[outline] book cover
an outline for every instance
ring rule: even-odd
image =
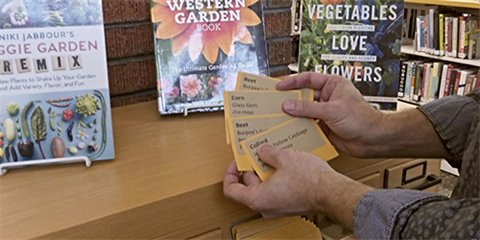
[[[223,91],[233,91],[235,87],[238,71],[261,75],[269,76],[267,52],[263,19],[262,0],[219,0],[215,1],[151,0],[151,7],[152,22],[154,23],[155,53],[159,97],[158,102],[160,114],[164,115],[191,112],[205,112],[222,110],[224,102],[223,97]]]
[[[440,56],[444,56],[445,54],[445,42],[444,38],[445,34],[444,15],[443,14],[439,14],[439,38],[438,36],[439,44],[439,50],[440,50],[439,54]]]
[[[79,1],[75,0],[53,1],[20,1],[0,0],[0,70],[0,132],[5,133],[4,137],[0,138],[0,146],[5,152],[2,162],[17,162],[57,158],[66,158],[78,156],[86,156],[93,160],[105,160],[114,158],[114,149],[111,120],[110,104],[102,8],[102,0]]]
[[[376,1],[368,0],[334,0],[330,1],[310,0],[303,0],[302,32],[300,42],[300,49],[299,72],[318,72],[343,76],[351,81],[370,103],[380,105],[380,109],[396,110],[400,71],[401,42],[403,17],[403,0],[395,0],[391,1],[381,0]]]

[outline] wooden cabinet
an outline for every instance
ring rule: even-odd
[[[223,113],[193,114],[187,118],[180,116],[158,116],[156,101],[113,109],[113,125],[116,157],[114,161],[94,162],[89,169],[80,164],[60,165],[12,170],[0,178],[0,239],[193,239],[230,239],[230,229],[233,224],[258,214],[242,205],[226,199],[223,194],[222,183],[225,170],[233,160],[233,156],[230,145],[225,144],[225,135]],[[358,159],[343,154],[329,163],[334,169],[354,179],[358,179],[372,186],[385,186],[385,170],[412,161],[412,159]]]

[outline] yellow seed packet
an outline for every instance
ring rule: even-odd
[[[289,121],[295,118],[291,116],[286,114],[280,114],[278,115],[270,115],[247,117],[231,118],[228,123],[229,131],[229,136],[231,136],[232,149],[234,153],[236,164],[237,162],[237,169],[240,171],[253,171],[253,169],[240,143],[240,142],[256,135],[264,132],[280,124]]]
[[[276,90],[276,86],[281,80],[269,77],[258,75],[242,72],[238,72],[237,78],[236,91],[263,91]],[[314,90],[309,88],[300,89],[302,95],[301,100],[310,101],[314,101]]]
[[[241,146],[245,152],[250,163],[261,180],[264,181],[274,173],[275,169],[262,161],[259,157],[257,151],[258,147],[266,143],[271,145],[276,148],[283,149],[291,149],[313,153],[326,161],[328,161],[338,156],[338,153],[326,137],[314,119],[296,118],[291,120],[241,142]]]
[[[266,91],[262,92],[252,91],[224,91],[224,96],[225,108],[224,112],[225,116],[225,126],[228,144],[230,140],[230,136],[228,134],[228,122],[230,118],[239,117],[264,115],[283,114],[284,112],[282,106],[284,101],[291,99],[296,99],[300,100],[301,96],[301,92],[297,90],[293,91]]]

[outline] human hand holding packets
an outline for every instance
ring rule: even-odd
[[[292,99],[313,101],[313,89],[303,89],[299,91],[273,91],[280,80],[261,76],[239,72],[235,92],[225,92],[225,117],[227,132],[227,142],[231,143],[237,165],[238,171],[248,171],[255,170],[262,180],[267,179],[275,170],[261,161],[257,154],[257,148],[264,143],[273,144],[275,148],[291,149],[310,152],[328,161],[339,155],[313,119],[295,118],[283,112],[282,105],[285,100]]]

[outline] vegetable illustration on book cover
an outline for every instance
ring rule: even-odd
[[[262,75],[268,75],[268,62],[266,50],[266,44],[263,21],[262,0],[151,0],[151,6],[152,20],[154,24],[157,78],[159,97],[159,110],[161,114],[168,114],[183,113],[187,108],[189,112],[202,112],[219,110],[223,109],[223,91],[231,91],[235,89],[237,75],[239,71]]]
[[[24,0],[0,0],[0,164],[33,160],[86,156],[93,160],[105,160],[114,158],[114,149],[112,131],[103,20],[101,0],[44,0],[40,1]]]
[[[303,9],[299,67],[300,72],[310,71],[336,75],[340,75],[352,81],[353,83],[366,99],[379,108],[392,110],[396,109],[397,96],[399,83],[402,27],[403,15],[403,0],[303,0]]]

